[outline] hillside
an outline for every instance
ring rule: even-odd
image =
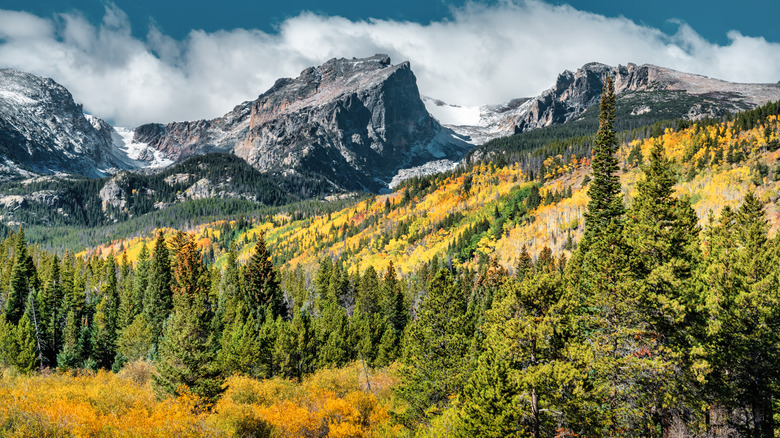
[[[0,322],[0,361],[13,386],[34,387],[13,393],[0,413],[0,425],[15,435],[113,429],[105,415],[128,421],[149,409],[175,414],[174,423],[132,422],[125,429],[143,433],[285,436],[444,435],[454,430],[466,436],[509,435],[520,430],[542,436],[659,436],[672,432],[688,437],[709,428],[717,438],[775,430],[768,418],[780,376],[776,329],[780,321],[778,219],[780,107],[773,103],[726,121],[708,120],[619,144],[612,123],[615,98],[610,82],[591,158],[549,156],[533,182],[518,167],[481,163],[443,175],[410,180],[392,194],[372,197],[308,216],[289,206],[270,208],[251,220],[218,221],[183,231],[159,229],[152,242],[147,235],[60,257],[26,241],[23,227],[0,240],[0,287],[8,291]],[[93,405],[77,405],[88,421],[64,422],[42,402],[42,388],[51,383],[80,399],[89,392]],[[119,392],[128,393],[119,410],[107,400]],[[58,405],[63,395],[54,389],[45,397]],[[151,394],[168,400],[158,407]]]
[[[257,237],[264,233],[276,263],[291,269],[298,265],[311,272],[323,257],[339,259],[352,270],[372,266],[381,272],[392,261],[398,271],[408,274],[434,258],[473,268],[495,256],[504,267],[513,270],[522,247],[526,245],[530,253],[536,257],[546,245],[555,253],[569,255],[582,233],[583,215],[587,201],[587,183],[583,184],[590,169],[588,156],[548,156],[541,164],[544,168],[535,181],[530,181],[518,164],[498,166],[487,160],[443,175],[412,179],[390,194],[376,196],[326,215],[297,220],[287,214],[262,217],[234,231],[242,258],[247,258]],[[673,160],[678,178],[676,193],[689,196],[701,223],[705,224],[710,213],[717,215],[724,206],[737,204],[748,190],[755,190],[764,203],[775,230],[780,224],[780,212],[774,204],[780,195],[780,170],[777,151],[780,132],[776,103],[742,114],[728,122],[705,120],[674,130],[668,129],[645,139],[643,131],[633,133],[640,138],[625,141],[617,153],[622,171],[620,175],[626,202],[630,204],[641,169],[653,145],[660,142],[669,158]],[[230,242],[222,240],[219,244],[203,244],[221,266]],[[194,227],[200,237],[210,238],[228,225],[222,222]],[[132,243],[124,242],[98,248],[101,253],[121,247],[138,249],[138,240]],[[587,145],[573,143],[587,151]]]

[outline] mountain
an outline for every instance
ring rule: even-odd
[[[734,83],[647,64],[639,66],[631,63],[614,67],[599,63],[588,63],[573,72],[566,70],[558,76],[553,87],[533,98],[515,99],[501,105],[488,105],[477,107],[460,107],[429,98],[424,99],[428,110],[442,123],[473,143],[478,145],[492,139],[512,134],[579,120],[585,111],[599,101],[605,75],[614,76],[619,107],[627,108],[627,115],[637,121],[636,125],[653,123],[657,121],[681,118],[696,120],[706,117],[715,117],[757,107],[773,100],[780,100],[780,84],[750,84]]]
[[[148,145],[176,160],[207,152],[231,152],[244,159],[259,170],[287,176],[305,173],[320,175],[338,189],[376,191],[386,187],[399,170],[423,165],[434,160],[459,160],[472,146],[454,135],[430,116],[421,100],[414,75],[408,62],[393,65],[387,55],[376,55],[367,59],[331,59],[321,66],[306,69],[295,79],[280,79],[267,91],[251,102],[244,102],[222,117],[211,120],[142,125],[135,130],[134,141]]]
[[[103,120],[83,113],[82,106],[75,103],[69,91],[53,80],[10,69],[0,69],[0,169],[0,177],[5,180],[37,174],[55,174],[64,173],[81,175],[89,177],[102,177],[120,170],[140,167],[144,164],[133,159],[115,143],[116,132]]]
[[[178,206],[188,204],[187,220],[195,220],[200,216],[223,213],[223,215],[241,213],[266,206],[287,204],[301,199],[286,187],[282,187],[275,178],[258,171],[236,156],[227,154],[206,154],[191,158],[149,175],[136,172],[121,171],[110,177],[99,179],[46,176],[0,185],[0,222],[11,226],[20,223],[30,225],[92,227],[127,221],[150,213],[166,211]]]

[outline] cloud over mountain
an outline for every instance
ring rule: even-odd
[[[108,5],[102,22],[96,26],[74,11],[45,19],[25,12],[0,10],[0,65],[51,77],[66,86],[85,105],[85,110],[121,125],[136,125],[151,121],[188,120],[222,115],[239,102],[256,98],[280,77],[296,77],[301,70],[334,57],[363,57],[388,52],[395,62],[410,60],[422,93],[453,103],[468,105],[502,102],[514,97],[535,95],[552,84],[559,71],[576,68],[592,60],[612,65],[629,62],[649,63],[738,82],[777,82],[780,78],[780,44],[730,31],[728,45],[711,44],[683,22],[673,36],[621,17],[613,18],[531,0],[519,2],[504,1],[490,6],[472,4],[453,11],[452,19],[425,24],[384,20],[353,21],[340,17],[302,13],[281,23],[276,34],[243,28],[209,33],[195,29],[182,41],[171,39],[152,22],[144,39],[133,37],[126,14],[114,6]]]

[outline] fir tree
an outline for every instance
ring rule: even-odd
[[[169,250],[162,231],[160,231],[156,240],[151,261],[148,284],[144,300],[143,313],[145,319],[149,325],[152,332],[153,339],[156,341],[162,332],[164,322],[168,317],[171,312],[173,303],[172,296],[172,277]]]
[[[472,332],[466,313],[466,301],[462,293],[455,284],[450,273],[441,269],[434,277],[430,285],[430,291],[419,307],[416,320],[412,322],[404,339],[404,350],[401,362],[401,370],[402,382],[397,389],[398,394],[409,403],[409,408],[401,415],[401,419],[410,426],[425,418],[430,407],[441,409],[447,405],[451,396],[460,392],[467,379],[467,353],[469,346],[468,339]]]
[[[528,246],[524,244],[521,249],[520,255],[519,255],[516,267],[516,277],[518,281],[522,281],[525,277],[533,274],[534,267],[532,259],[528,251],[527,247]]]
[[[463,409],[461,429],[458,434],[465,437],[492,437],[499,438],[525,435],[526,430],[521,421],[522,415],[518,407],[520,390],[512,374],[511,366],[514,362],[512,353],[505,342],[487,342],[485,350],[479,358],[476,368],[463,390]]]
[[[204,321],[211,320],[202,300],[188,300],[182,296],[178,296],[170,319],[164,331],[159,347],[159,356],[155,363],[156,372],[152,374],[153,386],[158,397],[169,395],[179,396],[183,387],[202,398],[202,408],[210,408],[224,391],[223,385],[224,379],[217,363],[213,345],[213,339],[208,326]]]
[[[722,210],[718,223],[707,230],[705,246],[707,254],[703,262],[704,268],[701,289],[702,300],[705,304],[707,324],[703,358],[709,373],[705,375],[710,397],[735,411],[749,412],[745,421],[733,419],[729,423],[745,436],[771,437],[774,433],[773,404],[779,395],[776,386],[780,380],[780,355],[776,346],[780,344],[780,332],[775,328],[780,326],[780,280],[778,276],[778,237],[770,242],[767,236],[769,227],[761,203],[754,194],[748,192],[741,207],[736,211],[726,207]]]
[[[32,260],[28,253],[23,228],[20,227],[16,237],[16,243],[14,253],[14,260],[10,284],[10,291],[6,301],[5,310],[6,321],[12,324],[17,324],[25,311],[25,301],[31,289],[31,279],[33,275],[34,267]]]
[[[313,326],[311,318],[307,311],[299,311],[294,314],[291,328],[295,335],[295,343],[296,353],[298,360],[295,375],[299,380],[305,375],[314,371],[316,362],[317,354],[316,340]]]
[[[180,273],[177,279],[177,293],[174,298],[174,309],[164,331],[159,346],[159,355],[155,363],[157,372],[152,374],[152,382],[158,396],[171,395],[179,395],[182,385],[201,398],[201,408],[210,408],[224,391],[223,385],[224,379],[216,355],[216,342],[215,335],[211,330],[213,311],[209,305],[208,289],[201,287],[206,270],[201,266],[197,266],[201,257],[193,255],[190,239],[180,239],[176,259],[181,264],[192,264],[192,270],[198,274]],[[153,278],[149,285],[154,283]]]
[[[14,343],[12,357],[13,363],[21,373],[30,373],[34,371],[38,368],[39,360],[36,338],[36,334],[30,318],[26,312],[21,317],[18,325],[14,331]]]
[[[622,203],[620,182],[617,173],[619,169],[617,160],[614,155],[618,148],[617,135],[614,127],[615,113],[615,101],[613,78],[609,77],[601,95],[599,126],[593,151],[591,178],[591,182],[588,189],[589,201],[585,215],[585,232],[581,245],[585,246],[585,251],[596,240],[606,233],[620,232],[619,226],[624,215],[624,207]]]
[[[246,268],[245,279],[244,301],[250,311],[258,322],[263,323],[266,313],[266,308],[270,308],[274,320],[278,316],[286,317],[286,311],[277,272],[271,261],[271,256],[266,246],[264,238],[260,236],[255,247],[255,251]]]
[[[146,242],[143,242],[138,256],[133,274],[133,284],[132,288],[133,292],[132,296],[133,296],[130,306],[131,311],[129,313],[133,313],[133,321],[135,317],[143,312],[144,301],[148,285],[150,265],[149,254]]]

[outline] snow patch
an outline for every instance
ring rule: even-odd
[[[134,142],[134,129],[123,127],[114,127],[115,133],[112,134],[112,138],[117,149],[118,149],[134,160],[149,163],[144,167],[155,168],[162,168],[173,164],[173,160],[169,158],[162,152],[151,147],[146,143]]]
[[[466,107],[448,104],[439,100],[428,97],[423,97],[423,101],[428,112],[441,123],[447,125],[470,126],[483,126],[483,121],[481,115],[482,111],[482,107]]]
[[[21,93],[15,92],[11,90],[4,89],[0,89],[0,99],[8,101],[15,104],[24,105],[28,105],[35,104],[36,101]]]
[[[389,185],[390,188],[393,189],[406,179],[438,173],[446,172],[455,169],[459,163],[446,159],[428,162],[422,165],[410,168],[398,170],[397,174],[392,179]]]

